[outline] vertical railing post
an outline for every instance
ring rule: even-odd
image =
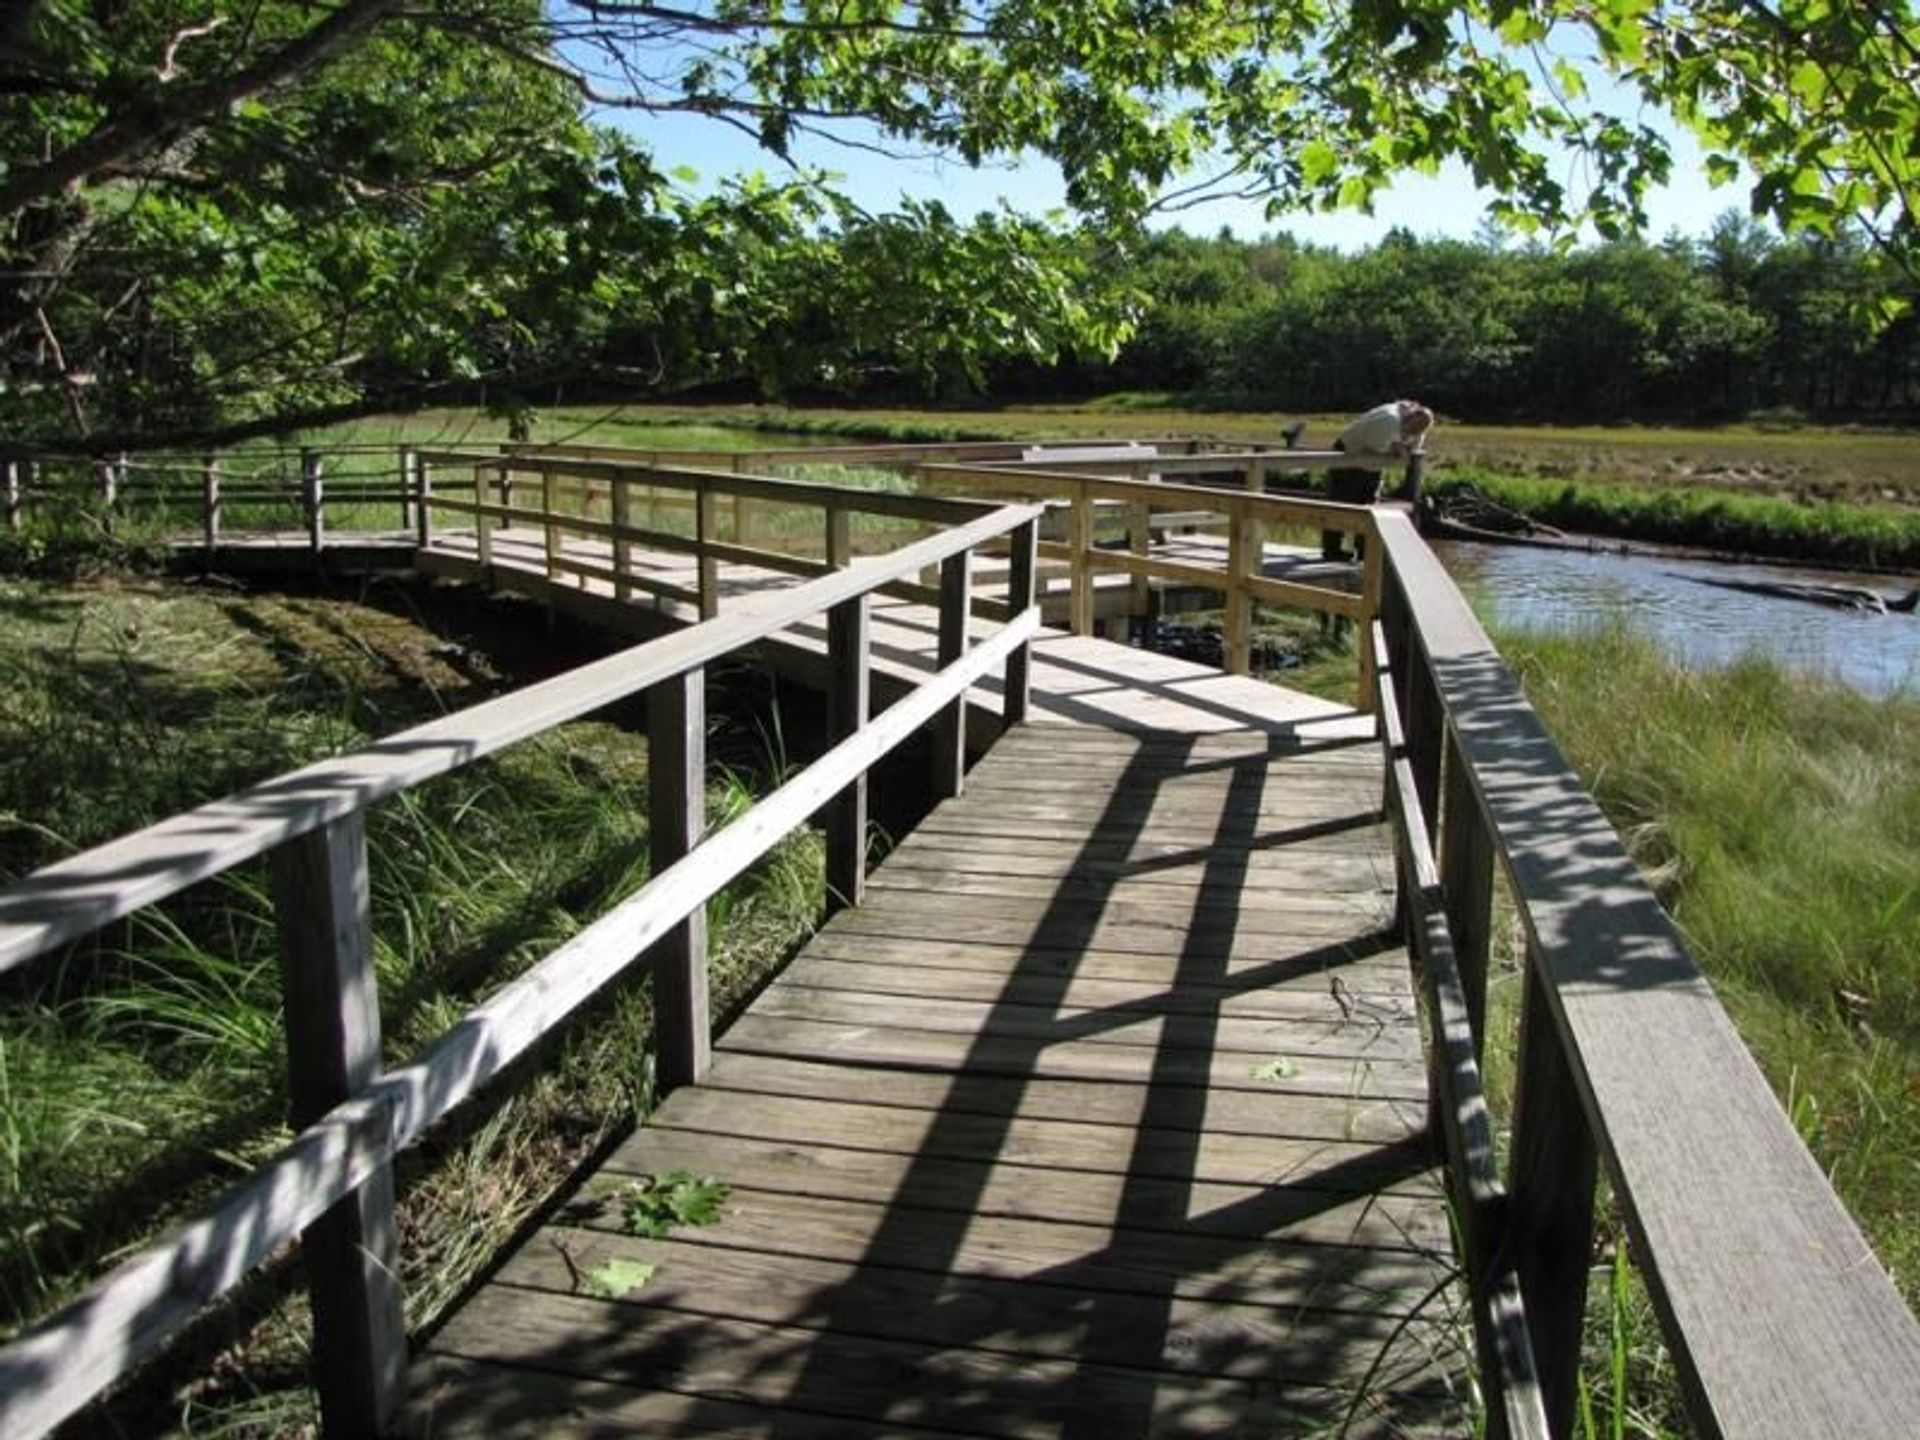
[[[704,620],[716,617],[719,606],[719,581],[718,562],[710,548],[716,541],[716,497],[709,484],[702,481],[695,493],[695,517],[697,572],[697,593],[700,618]]]
[[[1229,532],[1225,603],[1224,663],[1228,673],[1242,675],[1251,670],[1251,639],[1252,599],[1245,583],[1254,561],[1255,542],[1254,525],[1247,506],[1243,502],[1231,501],[1228,506]]]
[[[280,938],[288,1052],[290,1121],[296,1131],[372,1084],[380,1070],[380,1029],[370,916],[364,818],[356,811],[273,850],[270,871]],[[329,1435],[372,1435],[385,1429],[400,1402],[406,1359],[406,1339],[397,1272],[391,1165],[382,1162],[356,1191],[344,1198],[304,1232],[301,1243],[313,1305],[313,1369],[325,1428]]]
[[[830,746],[850,738],[867,722],[870,706],[869,598],[863,594],[833,607],[828,613],[828,650],[827,739]],[[864,896],[868,821],[868,777],[864,770],[827,805],[825,818],[828,912],[860,904]]]
[[[413,531],[415,527],[414,502],[413,447],[402,444],[397,451],[397,475],[399,495],[399,528],[404,533]]]
[[[1484,1024],[1492,930],[1492,911],[1495,856],[1491,833],[1475,792],[1457,738],[1449,729],[1445,744],[1443,775],[1444,805],[1437,859],[1444,905],[1473,1036],[1476,1058],[1484,1052]]]
[[[1548,1421],[1553,1435],[1571,1435],[1576,1407],[1584,1310],[1592,1243],[1597,1152],[1545,992],[1542,961],[1529,944],[1526,960],[1509,1166],[1507,1247],[1519,1278]]]
[[[208,451],[203,458],[202,472],[203,530],[204,544],[210,560],[218,544],[222,524],[221,478],[219,457],[216,452]]]
[[[498,505],[502,513],[490,518],[494,529],[505,531],[511,528],[512,517],[509,513],[513,502],[513,471],[514,457],[503,456],[495,463],[495,485]]]
[[[836,569],[846,568],[852,560],[850,514],[844,506],[828,503],[825,512],[825,563]]]
[[[324,541],[324,496],[321,458],[316,450],[304,447],[300,450],[302,494],[302,502],[309,547],[316,559],[320,556]]]
[[[1409,763],[1413,772],[1417,797],[1430,831],[1438,824],[1441,756],[1445,722],[1430,662],[1417,638],[1410,636],[1404,652],[1406,659],[1400,667],[1400,692]]]
[[[1069,514],[1070,584],[1070,620],[1073,634],[1084,637],[1092,634],[1094,614],[1094,579],[1090,561],[1094,538],[1093,503],[1088,484],[1081,482],[1074,486]]]
[[[1151,532],[1150,507],[1143,501],[1130,506],[1128,513],[1128,539],[1129,553],[1137,559],[1145,560],[1150,554]],[[1139,616],[1145,624],[1151,607],[1151,580],[1146,574],[1136,574],[1131,578],[1129,616]]]
[[[480,509],[487,502],[487,490],[485,482],[486,465],[477,463],[472,467],[476,555],[485,580],[492,561],[492,546],[491,525]]]
[[[699,668],[652,687],[648,692],[650,867],[656,877],[691,852],[704,832],[705,711],[704,670]],[[656,944],[651,950],[658,1077],[662,1092],[699,1081],[708,1067],[711,1050],[707,963],[707,927],[704,907],[698,907]]]
[[[632,543],[629,533],[632,524],[631,483],[623,472],[611,480],[610,517],[614,530],[611,551],[615,575],[614,590],[616,599],[624,601],[631,597]]]
[[[432,465],[416,451],[409,450],[413,463],[417,529],[417,542],[421,549],[428,548],[431,539]]]
[[[941,566],[937,665],[942,670],[960,660],[967,650],[968,632],[971,550],[948,557]],[[963,789],[966,733],[966,695],[962,692],[933,721],[933,789],[937,798],[958,796]]]
[[[542,510],[544,518],[544,540],[545,574],[550,581],[559,575],[560,534],[557,523],[557,477],[550,463],[541,467]]]
[[[1367,542],[1364,546],[1359,641],[1359,709],[1364,713],[1371,713],[1377,705],[1376,656],[1370,638],[1372,622],[1381,617],[1385,570],[1384,546],[1371,511],[1368,517]]]
[[[1424,480],[1424,452],[1416,450],[1407,456],[1407,462],[1399,498],[1410,506],[1416,527],[1420,524],[1420,509]]]
[[[1038,520],[1029,520],[1016,527],[1010,534],[1010,557],[1007,599],[1010,619],[1016,619],[1033,606],[1036,598],[1036,565]],[[1008,655],[1004,672],[1002,711],[1003,725],[1010,727],[1026,721],[1030,706],[1032,644],[1030,640],[1021,644]]]
[[[25,462],[9,458],[0,469],[3,473],[3,480],[0,484],[4,494],[5,525],[8,531],[17,532],[22,528],[21,477]]]
[[[103,457],[94,462],[95,490],[100,513],[100,523],[105,533],[112,534],[114,529],[114,511],[117,497],[116,488],[116,474],[113,462]]]

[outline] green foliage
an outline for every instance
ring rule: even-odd
[[[1881,306],[1911,307],[1916,285],[1853,235],[1782,241],[1730,213],[1697,243],[1672,236],[1657,246],[1625,239],[1573,250],[1511,247],[1498,231],[1471,242],[1393,234],[1368,251],[1346,256],[1293,241],[1157,235],[1139,247],[1133,278],[1150,299],[1135,332],[1110,364],[1082,363],[1046,376],[1007,366],[1001,388],[1085,393],[1118,389],[1177,392],[1194,399],[1306,412],[1356,410],[1395,394],[1417,394],[1449,416],[1570,421],[1679,417],[1717,419],[1774,406],[1814,413],[1909,412],[1920,400],[1920,323],[1873,321]]]
[[[630,1234],[649,1239],[666,1239],[676,1228],[710,1226],[722,1218],[721,1206],[730,1193],[730,1186],[712,1177],[696,1177],[687,1171],[677,1170],[640,1178],[624,1186],[617,1196],[623,1228]]]
[[[657,1266],[648,1263],[616,1258],[607,1261],[586,1273],[582,1279],[582,1293],[592,1297],[610,1300],[620,1300],[647,1284],[657,1270]]]
[[[9,8],[0,26],[0,417],[12,438],[78,447],[277,432],[305,423],[447,400],[482,402],[517,423],[561,383],[660,391],[731,381],[764,390],[977,387],[998,361],[1107,356],[1127,333],[1142,295],[1123,262],[1156,200],[1185,203],[1193,173],[1283,209],[1365,207],[1398,174],[1456,162],[1504,196],[1496,217],[1514,233],[1589,221],[1611,239],[1639,220],[1643,194],[1671,168],[1666,141],[1638,116],[1643,102],[1675,111],[1707,140],[1715,175],[1749,174],[1754,211],[1837,246],[1857,223],[1894,263],[1913,270],[1912,157],[1890,139],[1919,129],[1909,7],[1801,3],[1780,14],[1732,4],[1478,0],[1448,5],[1002,0],[965,10],[952,4],[782,5],[689,10],[511,0],[401,7],[390,0],[89,6],[46,0]],[[1377,398],[1385,355],[1430,377],[1503,374],[1513,347],[1562,345],[1560,402],[1587,394],[1601,356],[1624,347],[1742,357],[1758,336],[1734,298],[1623,305],[1609,256],[1583,281],[1493,324],[1478,289],[1453,285],[1376,317],[1338,283],[1306,284],[1272,313],[1214,323],[1230,265],[1175,293],[1141,342],[1163,384],[1218,373],[1221,343],[1265,352],[1309,323],[1340,329],[1353,367],[1315,382]],[[783,164],[812,136],[981,163],[1037,154],[1060,167],[1071,207],[1090,230],[1002,214],[960,219],[929,203],[868,214],[802,163],[778,181],[751,174],[703,191],[670,157],[588,118],[602,106],[747,128]],[[1809,311],[1807,329],[1867,335],[1897,318],[1908,296],[1871,286]],[[1610,99],[1561,56],[1592,53],[1632,102]]]

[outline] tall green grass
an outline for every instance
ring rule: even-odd
[[[1875,699],[1753,659],[1711,672],[1686,669],[1620,623],[1577,633],[1503,633],[1497,638],[1528,694],[1669,910],[1810,1150],[1831,1179],[1911,1306],[1920,1299],[1920,698]],[[1643,1290],[1609,1262],[1594,1278],[1590,1305],[1585,1434],[1660,1436],[1681,1432],[1678,1387]],[[1510,931],[1490,1002],[1489,1084],[1501,1111],[1510,1092],[1512,1031],[1518,1004],[1517,944]],[[1602,1216],[1609,1256],[1626,1245],[1617,1217]]]
[[[495,691],[564,650],[529,606],[440,613],[430,592],[410,589],[380,608],[335,597],[218,596],[156,585],[66,588],[0,581],[0,873],[8,877],[241,785]],[[261,863],[201,885],[13,978],[0,991],[0,1334],[63,1301],[122,1252],[256,1163],[282,1141],[284,1046],[275,926]],[[372,904],[386,1055],[400,1061],[646,878],[646,752],[629,715],[617,712],[542,736],[378,806],[369,816]],[[402,1162],[402,1256],[410,1319],[418,1324],[447,1303],[580,1160],[651,1104],[651,1011],[645,983],[620,985],[518,1075],[438,1129]],[[302,1300],[272,1283],[238,1349],[167,1412],[199,1433],[276,1432],[305,1424]],[[711,904],[715,1001],[722,1008],[750,991],[815,919],[825,891],[819,842],[800,833]],[[743,745],[709,788],[714,821],[739,813],[779,767],[776,729],[765,759]],[[473,632],[490,615],[498,633]]]
[[[1575,533],[1665,543],[1791,560],[1886,569],[1920,569],[1920,511],[1910,506],[1808,503],[1780,496],[1746,495],[1715,488],[1631,485],[1521,477],[1458,465],[1437,476],[1427,489],[1438,498],[1470,483],[1495,500],[1535,520]]]

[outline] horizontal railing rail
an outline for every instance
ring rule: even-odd
[[[539,531],[541,560],[548,577],[605,582],[621,600],[635,591],[694,607],[703,618],[719,612],[721,564],[747,566],[805,578],[849,564],[861,539],[853,523],[862,517],[909,522],[921,528],[964,522],[993,508],[988,502],[763,477],[716,470],[514,452],[488,455],[418,450],[408,457],[416,493],[424,497],[419,514],[419,543],[432,543],[434,516],[452,516],[469,525],[479,564],[493,564],[497,529],[516,527]],[[632,562],[638,549],[693,556],[693,586],[652,575]],[[808,514],[810,529],[783,537],[754,534],[748,505],[772,511],[783,524]],[[884,586],[884,593],[925,603],[939,603],[938,588],[901,579]],[[687,533],[661,528],[662,513],[691,521]],[[1003,608],[981,599],[973,612],[1004,619]],[[598,543],[589,549],[567,545],[569,537]],[[605,505],[607,519],[586,513]],[[729,524],[721,524],[723,501],[728,507]]]
[[[923,727],[934,729],[934,789],[952,795],[961,788],[966,690],[994,671],[1003,673],[1005,723],[1024,720],[1034,634],[1033,553],[1040,507],[1015,505],[979,512],[939,534],[730,609],[726,615],[246,790],[48,867],[0,891],[0,971],[10,970],[247,860],[268,855],[283,954],[294,1141],[185,1225],[141,1251],[0,1350],[0,1434],[42,1435],[132,1368],[279,1249],[298,1237],[306,1254],[322,1415],[330,1434],[376,1434],[398,1408],[406,1350],[395,1272],[392,1157],[504,1069],[598,991],[648,956],[654,983],[659,1078],[668,1089],[701,1075],[709,1042],[702,906],[815,812],[826,815],[828,883],[836,904],[859,902],[867,859],[866,776],[873,764]],[[367,888],[365,812],[377,802],[618,700],[648,696],[652,878],[397,1069],[382,1071]],[[724,829],[704,835],[702,671],[709,663],[824,611],[829,630],[829,749]],[[877,588],[930,566],[941,575],[939,671],[877,715],[869,715],[868,598]],[[992,540],[1008,545],[1007,622],[973,645],[966,610],[971,556]]]
[[[1077,636],[1094,633],[1096,574],[1129,575],[1137,588],[1155,581],[1217,591],[1223,596],[1225,669],[1243,675],[1251,668],[1253,607],[1259,601],[1365,622],[1374,612],[1378,558],[1368,549],[1360,593],[1264,575],[1266,526],[1300,527],[1364,538],[1372,526],[1369,507],[1267,494],[1256,486],[1238,491],[1028,465],[927,465],[916,469],[923,482],[943,491],[1053,502],[1067,508],[1066,540],[1040,544],[1041,559],[1065,561],[1069,568],[1069,626]],[[1219,566],[1161,559],[1148,554],[1156,517],[1171,514],[1186,520],[1217,516],[1227,529],[1227,545]],[[1315,452],[1284,452],[1239,457],[1264,475],[1267,462],[1316,464]],[[1365,644],[1357,648],[1362,709],[1372,709],[1372,653]],[[1109,515],[1124,524],[1126,551],[1106,548],[1096,543],[1099,531]],[[1103,470],[1135,462],[1097,462]]]
[[[1501,1392],[1488,1411],[1494,1434],[1573,1434],[1597,1178],[1605,1171],[1699,1434],[1730,1437],[1907,1437],[1920,1416],[1920,1327],[1794,1128],[1723,1008],[1599,808],[1559,752],[1457,589],[1404,514],[1382,508],[1374,518],[1382,558],[1380,718],[1392,751],[1387,806],[1395,827],[1404,912],[1428,990],[1436,1100],[1473,1296],[1483,1379]],[[1480,1082],[1496,872],[1511,896],[1524,951],[1517,1079],[1505,1187],[1498,1182]]]
[[[391,446],[345,446],[291,450],[239,450],[198,455],[68,456],[50,454],[0,459],[0,522],[8,531],[21,532],[36,512],[89,523],[110,534],[126,519],[190,515],[209,550],[236,531],[247,536],[300,533],[317,556],[326,544],[326,514],[351,510],[364,523],[364,507],[393,508],[398,533],[413,529],[414,492],[400,452]],[[351,466],[329,475],[329,466]]]

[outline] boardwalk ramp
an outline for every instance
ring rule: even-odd
[[[1427,1091],[1406,954],[1391,932],[1392,884],[1378,746],[1267,730],[1190,734],[1036,724],[1011,733],[872,875],[865,903],[840,913],[723,1034],[703,1082],[680,1090],[427,1342],[414,1389],[418,1419],[437,1436],[637,1431],[677,1435],[1250,1435],[1464,1433],[1462,1328],[1454,1323],[1446,1221],[1423,1133]],[[680,1170],[730,1186],[719,1220],[650,1240],[627,1232],[621,1199],[637,1181]],[[596,1276],[635,1282],[612,1295]]]

